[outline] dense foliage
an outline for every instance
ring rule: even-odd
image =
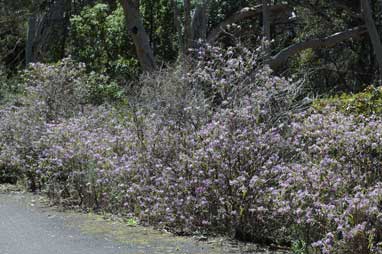
[[[100,73],[108,73],[117,79],[122,80],[137,76],[138,63],[131,55],[134,47],[127,35],[128,35],[124,20],[124,15],[121,7],[111,12],[108,4],[97,4],[94,6],[84,8],[79,15],[73,16],[71,20],[71,36],[70,55],[77,61],[85,63],[89,63],[88,68],[92,71]]]
[[[314,109],[320,110],[328,106],[336,107],[336,110],[341,111],[348,114],[361,114],[370,116],[375,114],[380,116],[382,112],[382,91],[381,87],[370,86],[362,92],[355,94],[343,94],[339,96],[335,96],[323,99],[316,100],[313,105]]]
[[[14,75],[16,70],[24,66],[29,46],[36,61],[55,61],[70,54],[76,59],[87,64],[89,70],[104,72],[122,83],[127,79],[137,78],[138,63],[133,42],[125,23],[123,11],[117,0],[59,0],[55,1],[39,0],[37,1],[5,1],[0,12],[0,65],[4,66],[8,75]],[[261,21],[261,13],[246,15],[242,18],[233,18],[236,13],[257,8],[263,1],[247,0],[234,1],[220,0],[181,1],[147,0],[139,0],[139,8],[143,23],[148,35],[150,44],[159,65],[166,65],[179,59],[183,59],[185,35],[187,28],[185,17],[189,15],[196,20],[192,15],[197,13],[197,8],[201,3],[208,2],[206,9],[208,14],[207,35],[226,21],[234,20],[233,24],[220,28],[221,34],[215,42],[225,46],[242,44],[249,48],[257,48],[262,42]],[[379,79],[378,72],[378,60],[374,53],[373,46],[365,35],[336,43],[328,47],[320,47],[303,51],[296,54],[278,71],[305,79],[307,86],[314,92],[324,93],[329,90],[358,92],[364,88],[364,84],[370,84]],[[356,27],[363,27],[363,23],[359,1],[310,1],[270,1],[271,7],[288,6],[275,12],[275,17],[271,16],[271,38],[270,49],[272,56],[294,44],[314,39],[320,39]],[[380,5],[370,0],[377,31],[381,31]],[[29,18],[35,18],[37,21],[34,33]],[[63,35],[51,34],[52,30],[62,31]],[[185,2],[190,2],[190,10],[185,9]],[[47,52],[32,52],[44,48]],[[64,7],[58,4],[65,1]],[[41,39],[37,34],[41,32]]]

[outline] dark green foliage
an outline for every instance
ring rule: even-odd
[[[0,106],[3,104],[15,102],[17,100],[17,96],[22,93],[23,89],[23,86],[20,82],[19,78],[16,77],[8,78],[6,74],[0,70]]]
[[[74,111],[74,105],[81,105],[92,104],[99,105],[105,103],[114,103],[122,100],[124,93],[122,88],[108,76],[94,72],[87,72],[85,64],[80,64],[69,58],[67,58],[55,64],[32,64],[28,71],[23,74],[25,86],[30,87],[36,94],[36,96],[45,101],[47,106],[52,106],[52,110],[58,113],[59,109]]]
[[[105,103],[116,103],[121,102],[124,98],[124,92],[120,85],[115,81],[111,80],[108,76],[104,75],[100,75],[94,72],[89,73],[91,74],[86,75],[86,85],[89,92],[88,99],[90,103],[98,105]]]
[[[141,3],[141,11],[145,22],[145,26],[149,34],[154,53],[158,59],[167,62],[176,60],[179,49],[180,46],[178,42],[177,35],[174,18],[173,6],[172,1],[166,0],[142,0]]]
[[[24,20],[22,16],[14,16],[2,15],[0,10],[0,70],[2,67],[7,74],[15,73],[23,64],[24,58],[24,49],[25,45],[24,32],[25,31]],[[22,13],[19,14],[23,15]]]
[[[16,184],[17,182],[17,180],[20,176],[19,172],[12,170],[10,170],[6,168],[0,168],[0,184],[4,184],[7,183],[12,184]]]
[[[128,32],[125,24],[123,11],[120,7],[112,12],[107,4],[97,4],[91,7],[85,7],[81,13],[71,18],[70,39],[70,44],[69,51],[74,60],[86,63],[88,70],[108,74],[114,78],[121,80],[136,77],[138,73],[138,63],[134,56],[134,46],[128,36]]]
[[[326,94],[333,92],[359,92],[366,88],[364,84],[371,84],[376,82],[377,77],[376,73],[377,65],[372,46],[367,35],[350,40],[346,40],[334,47],[312,50],[308,50],[310,58],[306,59],[306,52],[299,54],[295,57],[291,58],[288,64],[284,69],[289,75],[296,75],[302,78],[306,81],[306,85],[313,93]],[[292,26],[288,28],[289,32],[284,34],[292,33],[294,36],[288,41],[284,41],[287,45],[317,38],[323,38],[350,28],[364,25],[363,19],[355,16],[361,13],[359,1],[315,1],[309,0],[307,1],[291,1],[295,6],[295,11],[298,16]],[[380,4],[373,4],[375,13],[380,13]],[[279,44],[275,51],[285,48],[285,44]],[[380,29],[381,25],[379,18],[376,18],[377,25]],[[342,6],[336,2],[344,3]]]

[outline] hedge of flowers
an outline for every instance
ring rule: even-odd
[[[382,117],[377,115],[345,115],[329,106],[319,111],[312,109],[294,113],[294,94],[290,89],[294,84],[281,78],[274,77],[265,69],[258,70],[250,93],[242,93],[248,86],[237,84],[235,93],[241,94],[240,101],[234,96],[223,96],[219,106],[209,107],[217,100],[197,100],[202,106],[192,104],[193,100],[185,100],[187,107],[176,105],[176,111],[166,110],[164,118],[157,106],[151,112],[149,108],[137,110],[133,107],[91,106],[84,108],[71,107],[73,111],[71,117],[64,114],[54,118],[41,97],[29,94],[25,97],[35,102],[20,106],[5,106],[0,113],[0,169],[16,172],[28,179],[34,188],[41,188],[54,200],[136,217],[143,223],[168,228],[178,233],[211,232],[230,234],[242,240],[290,245],[294,241],[306,243],[306,251],[326,253],[379,253],[382,247]],[[193,108],[204,107],[204,116],[192,117]],[[174,73],[180,77],[173,84],[196,81]],[[170,112],[176,112],[176,117],[168,118]],[[170,96],[159,91],[157,96]],[[168,110],[173,105],[161,105]]]

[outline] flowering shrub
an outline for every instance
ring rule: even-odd
[[[48,117],[55,118],[72,116],[76,112],[80,111],[83,105],[91,103],[94,104],[101,104],[105,102],[116,102],[120,100],[123,94],[123,90],[106,75],[98,74],[93,72],[87,73],[84,64],[78,63],[69,58],[66,58],[54,65],[37,63],[31,64],[29,69],[24,74],[24,82],[28,90],[26,98],[34,103],[37,100],[42,102],[47,108],[49,114],[54,114]]]
[[[183,127],[191,125],[198,128],[209,119],[212,112],[212,108],[210,104],[209,100],[201,90],[191,84],[187,78],[186,72],[177,68],[173,68],[175,69],[158,71],[153,75],[143,75],[141,78],[139,96],[135,97],[139,99],[134,99],[129,100],[133,102],[136,100],[135,107],[147,114],[155,114],[160,121],[156,121],[161,125],[172,124]]]
[[[28,94],[25,98],[25,105],[31,107],[33,104],[40,103],[46,112],[46,117],[50,120],[54,120],[60,118],[73,116],[81,110],[81,105],[85,104],[85,99],[88,92],[83,83],[85,83],[83,76],[83,66],[75,64],[74,62],[69,59],[65,59],[62,61],[55,65],[49,65],[38,63],[31,64],[30,69],[25,72],[25,83],[27,84],[26,93]]]
[[[46,130],[45,125],[47,119],[44,117],[45,111],[40,108],[41,104],[37,104],[30,107],[22,108],[21,109],[14,106],[10,106],[0,110],[0,169],[3,173],[5,175],[12,177],[18,177],[22,175],[27,175],[29,180],[34,180],[33,173],[34,170],[35,158],[40,154],[36,147],[36,143],[44,134]],[[36,186],[34,182],[29,183],[34,190]]]
[[[272,75],[272,70],[266,66],[265,67],[258,63],[261,52],[254,52],[245,48],[237,47],[224,50],[220,48],[207,45],[194,52],[196,56],[195,66],[189,73],[187,79],[188,83],[198,91],[204,91],[204,95],[214,107],[232,108],[233,107],[246,107],[250,105],[257,112],[252,112],[259,116],[258,120],[274,124],[287,120],[289,114],[295,111],[300,107],[304,108],[304,103],[300,102],[297,103],[297,99],[301,94],[300,84],[283,78]]]
[[[100,103],[112,99],[116,99],[121,90],[115,85],[105,76],[93,74],[86,74],[83,64],[77,64],[70,59],[65,59],[54,65],[49,65],[37,63],[30,66],[23,76],[23,84],[17,86],[16,92],[23,94],[19,98],[11,100],[5,100],[5,104],[0,106],[0,171],[2,175],[12,178],[21,175],[26,175],[33,189],[36,188],[35,183],[35,172],[36,161],[40,153],[40,151],[37,145],[39,139],[46,134],[49,124],[60,121],[64,118],[70,118],[78,115],[87,108],[89,103]]]
[[[357,252],[366,253],[380,251],[381,246],[377,244],[381,241],[380,221],[381,209],[381,177],[379,171],[381,167],[381,146],[380,131],[382,119],[374,116],[368,118],[361,116],[347,116],[327,108],[323,114],[314,113],[293,124],[292,143],[299,153],[300,162],[289,165],[289,178],[284,178],[284,195],[283,200],[290,199],[288,207],[294,211],[298,224],[307,230],[313,227],[314,231],[305,231],[305,237],[318,240],[319,237],[325,235],[323,239],[315,242],[312,246],[320,246],[325,253],[338,252],[342,253]]]
[[[195,230],[211,230],[221,232],[231,232],[241,239],[249,239],[263,242],[278,241],[286,243],[298,238],[328,251],[353,246],[378,249],[378,243],[381,238],[380,226],[381,178],[378,170],[381,160],[381,142],[378,138],[382,121],[377,119],[351,117],[337,113],[298,115],[289,129],[281,126],[267,130],[264,125],[257,123],[256,116],[245,110],[224,110],[215,114],[210,122],[197,131],[182,129],[175,131],[175,125],[159,129],[151,124],[154,118],[138,116],[141,120],[139,130],[133,116],[122,115],[113,109],[99,108],[85,115],[55,124],[48,124],[46,132],[35,145],[35,150],[40,152],[34,168],[38,178],[52,197],[70,199],[80,205],[138,216],[142,223],[150,223],[172,228],[178,232],[191,233]]]
[[[46,98],[56,98],[34,90],[24,100],[35,100],[20,107],[7,107],[0,112],[0,168],[27,175],[30,181],[48,193],[53,200],[137,217],[143,223],[169,228],[179,233],[191,234],[197,231],[227,233],[243,240],[291,245],[296,249],[316,250],[325,253],[377,253],[381,251],[382,235],[382,177],[380,170],[382,163],[382,117],[372,114],[368,116],[345,114],[332,107],[324,107],[319,110],[311,109],[301,112],[296,111],[296,85],[284,79],[272,76],[267,69],[259,68],[253,74],[253,80],[234,83],[234,88],[227,88],[228,94],[220,93],[222,101],[213,106],[217,102],[209,92],[197,93],[200,75],[207,68],[198,66],[187,75],[171,70],[142,79],[141,95],[134,107],[95,106],[72,113],[83,97],[77,99],[77,104],[68,111],[65,102],[57,102],[52,114],[46,114],[49,110]],[[213,86],[212,72],[203,78]],[[70,97],[75,94],[63,91]],[[32,88],[42,86],[36,83]]]
[[[226,50],[208,45],[205,45],[194,51],[195,59],[195,63],[196,67],[189,74],[189,82],[199,89],[204,91],[207,96],[216,104],[221,104],[222,102],[235,95],[239,96],[241,95],[237,91],[234,95],[235,90],[241,89],[245,86],[250,86],[247,91],[251,91],[253,84],[257,84],[253,79],[253,75],[254,71],[257,67],[258,54],[245,48],[230,48]]]

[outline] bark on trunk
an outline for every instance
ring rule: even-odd
[[[136,50],[137,56],[141,66],[142,70],[146,72],[151,72],[156,69],[156,65],[154,55],[152,50],[150,46],[150,43],[148,35],[144,28],[143,23],[141,17],[137,8],[137,2],[130,0],[119,0],[123,8],[126,19],[127,26],[134,43]]]
[[[192,33],[191,14],[191,4],[190,0],[184,0],[184,38],[185,42],[184,43],[185,49],[186,51],[190,48],[192,47],[193,36]],[[188,52],[185,52],[183,53],[187,53]]]
[[[367,29],[364,27],[355,27],[357,28],[350,29],[342,32],[336,33],[327,37],[318,39],[313,39],[298,43],[292,45],[280,51],[279,53],[265,61],[265,63],[269,65],[274,70],[279,68],[286,63],[289,58],[290,57],[306,49],[317,49],[321,48],[332,47],[341,42],[353,38],[357,38],[363,34],[367,33]]]
[[[30,63],[34,62],[33,55],[33,46],[36,33],[36,31],[37,19],[35,15],[31,15],[33,16],[29,17],[28,24],[28,29],[26,45],[26,50],[25,63],[27,67]]]
[[[369,0],[361,0],[361,5],[363,16],[367,29],[370,38],[372,43],[377,60],[379,67],[380,82],[382,82],[382,46],[379,34],[373,18],[372,10],[370,4]]]
[[[177,34],[177,38],[179,47],[179,53],[185,52],[184,51],[184,44],[182,34],[181,24],[179,11],[178,7],[177,2],[176,0],[172,0],[173,10],[173,19],[174,25],[176,29]]]
[[[58,0],[51,4],[43,15],[39,14],[33,15],[29,21],[29,25],[30,25],[28,33],[27,50],[26,62],[34,61],[47,62],[53,62],[61,59],[64,54],[65,45],[65,36],[68,24],[66,17],[68,9],[67,9],[71,2],[70,0]]]
[[[263,5],[262,9],[263,13],[262,12],[263,18],[263,35],[265,39],[265,40],[270,41],[271,39],[271,30],[270,13],[270,0],[263,0]]]
[[[271,31],[270,11],[270,0],[263,0],[262,3],[262,18],[263,26],[262,30],[263,34],[263,50],[268,58],[270,51]]]
[[[195,11],[192,21],[192,30],[194,45],[194,47],[197,46],[199,40],[204,41],[206,41],[207,35],[208,25],[209,5],[209,0],[201,0],[197,5]]]

